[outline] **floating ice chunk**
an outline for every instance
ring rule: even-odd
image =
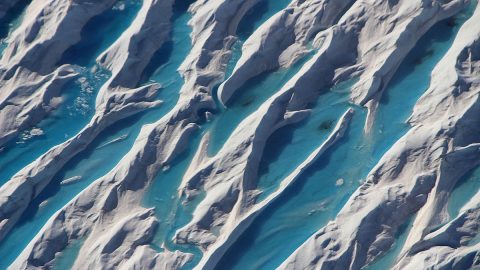
[[[112,8],[113,10],[124,11],[126,6],[124,2],[121,2],[119,3]]]
[[[47,203],[48,205],[48,200],[44,200],[46,201],[42,201],[39,205],[40,208],[44,207],[44,205],[45,207]]]
[[[78,182],[83,178],[80,176],[75,176],[68,178],[61,181],[60,184],[62,185],[66,185],[73,184]]]
[[[49,105],[52,108],[58,108],[63,101],[63,99],[60,95],[59,97],[55,97],[50,100]]]
[[[125,140],[127,137],[128,139],[128,134],[123,134],[125,135],[122,135],[103,144],[97,147],[96,149],[100,149],[102,148],[118,142]]]
[[[44,134],[44,131],[42,129],[38,128],[34,128],[30,130],[30,134],[32,137],[35,136],[40,136]]]
[[[33,127],[35,128],[33,128],[25,131],[21,133],[20,138],[19,136],[19,141],[15,142],[18,144],[22,144],[31,139],[34,137],[45,135],[42,129]]]
[[[343,178],[339,178],[338,181],[337,179],[335,184],[336,186],[340,186],[344,185],[344,179]]]

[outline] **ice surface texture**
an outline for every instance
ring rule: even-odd
[[[430,269],[467,269],[480,266],[480,200],[477,167],[480,163],[480,7],[475,0],[203,0],[18,0],[0,2],[0,269]]]

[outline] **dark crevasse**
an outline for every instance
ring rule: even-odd
[[[109,11],[91,20],[99,20],[103,25],[93,25],[89,22],[82,31],[82,42],[86,39],[93,39],[101,44],[96,46],[87,54],[81,54],[85,61],[77,62],[79,55],[66,52],[61,63],[77,64],[72,67],[80,74],[78,79],[66,85],[63,90],[61,106],[36,126],[21,133],[18,139],[5,147],[0,158],[0,184],[4,184],[18,171],[32,162],[51,148],[69,139],[79,132],[88,122],[94,113],[95,96],[100,88],[110,76],[109,72],[96,65],[95,58],[113,42],[131,22],[141,6],[141,1],[120,1]],[[59,184],[64,175],[68,175],[66,169],[70,163],[54,178],[52,182],[27,209],[19,222],[0,244],[0,269],[5,269],[20,253],[51,216],[86,186],[81,186],[82,182],[69,186],[60,186]],[[105,169],[101,163],[91,171],[98,173]],[[106,33],[111,33],[111,38],[96,38]],[[99,19],[104,15],[110,19]],[[106,160],[112,160],[110,155]],[[73,160],[78,160],[79,156]],[[67,192],[62,192],[64,188]]]
[[[443,21],[434,26],[420,41],[403,62],[386,91],[380,103],[374,128],[370,134],[364,136],[363,129],[365,114],[361,109],[356,109],[354,118],[345,137],[330,149],[289,188],[260,215],[227,252],[218,265],[216,269],[275,269],[297,248],[313,234],[335,216],[371,169],[394,142],[408,130],[408,126],[405,122],[411,112],[416,101],[429,86],[430,74],[434,67],[446,52],[452,43],[456,33],[461,25],[471,14],[472,9],[470,8],[454,18]],[[260,177],[260,187],[270,192],[286,174],[301,162],[302,158],[298,158],[298,162],[288,163],[292,157],[306,151],[306,157],[315,147],[301,148],[300,139],[296,140],[294,134],[289,141],[284,138],[293,131],[285,130],[270,138],[276,143],[289,143],[282,149],[271,150],[275,153],[266,153],[268,161],[267,172],[263,184]],[[322,119],[322,114],[326,117],[322,120],[313,122],[295,127],[306,130],[298,133],[299,139],[317,126],[321,129],[330,127],[330,123],[340,116],[341,110],[332,109],[330,114],[320,111],[314,112],[310,118]],[[320,101],[327,98],[327,103],[322,103],[324,108],[345,106],[345,101],[336,102],[334,96],[331,92],[320,96]],[[388,258],[382,261],[381,269],[392,262]],[[325,136],[318,136],[318,146]],[[408,233],[407,228],[399,237]],[[393,248],[394,252],[399,251],[401,248]],[[287,172],[281,173],[280,168]],[[296,143],[299,148],[295,151]]]
[[[261,0],[246,13],[240,22],[237,28],[236,34],[239,40],[243,43],[256,29],[273,15],[289,4],[290,0],[271,1],[267,0]]]

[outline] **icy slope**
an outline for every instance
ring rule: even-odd
[[[462,184],[474,182],[480,158],[479,82],[480,78],[480,6],[468,0],[195,0],[42,0],[22,1],[0,4],[0,21],[9,31],[2,40],[0,67],[0,241],[0,269],[342,269],[468,269],[480,264],[478,249],[480,203],[475,189],[467,195],[457,191]]]

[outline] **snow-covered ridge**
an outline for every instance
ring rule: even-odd
[[[471,238],[479,232],[477,223],[468,221],[475,219],[474,210],[466,206],[455,220],[428,235],[429,229],[447,220],[446,201],[455,184],[464,173],[478,164],[478,132],[471,131],[478,124],[478,100],[478,85],[475,78],[475,58],[466,57],[465,53],[475,46],[479,34],[478,27],[473,27],[480,13],[478,7],[476,13],[462,28],[450,50],[433,72],[430,88],[417,104],[410,120],[413,128],[390,149],[369,175],[366,182],[350,199],[335,219],[313,236],[282,265],[281,269],[291,269],[315,267],[323,268],[333,264],[356,268],[372,261],[393,243],[395,234],[403,220],[418,212],[414,225],[404,246],[404,258],[397,264],[398,269],[437,268],[448,267],[452,261],[435,260],[421,262],[412,254],[421,253],[417,256],[428,256],[427,251],[430,242],[438,241],[434,235],[442,235],[452,241],[461,241],[454,244],[446,244],[452,247],[460,247],[466,245]],[[461,254],[468,256],[463,247],[456,252],[449,249],[435,249],[433,243],[431,253],[443,258],[452,252],[461,259]],[[441,232],[452,226],[465,226],[464,229],[450,229],[449,233]],[[422,110],[429,108],[428,117]],[[452,93],[443,98],[441,93]],[[476,261],[468,260],[470,267]],[[463,68],[473,72],[464,73]],[[431,93],[438,91],[440,97]],[[446,111],[445,107],[445,103],[449,103]]]
[[[83,242],[72,262],[72,269],[213,269],[267,207],[272,205],[310,167],[343,140],[354,115],[364,107],[368,109],[365,132],[374,132],[375,115],[381,98],[400,65],[421,37],[440,21],[454,16],[471,4],[469,0],[294,0],[255,29],[244,42],[240,57],[228,79],[225,74],[240,23],[265,0],[196,0],[188,7],[191,48],[178,68],[184,84],[178,87],[179,98],[169,111],[142,127],[131,148],[110,171],[91,183],[51,216],[12,263],[10,269],[53,268],[74,242]],[[375,262],[390,249],[400,228],[408,218],[416,216],[405,243],[392,268],[397,269],[472,267],[477,263],[480,204],[477,194],[452,218],[447,211],[449,196],[463,175],[480,164],[479,127],[480,11],[478,6],[473,16],[462,26],[451,47],[432,72],[430,86],[416,104],[408,121],[409,129],[383,156],[336,216],[307,240],[281,264],[280,269],[359,269]],[[0,189],[0,244],[22,224],[22,216],[68,162],[73,161],[104,132],[129,117],[163,105],[156,95],[162,90],[161,82],[143,84],[145,70],[159,50],[172,39],[180,0],[144,0],[134,19],[119,37],[93,59],[112,74],[98,90],[93,117],[76,135],[51,148],[12,176]],[[71,64],[58,65],[63,54],[82,39],[81,30],[92,20],[123,1],[107,0],[33,0],[25,11],[28,15],[10,34],[0,64],[0,150],[23,131],[50,117],[49,113],[61,106],[60,98],[65,85],[78,76]],[[281,128],[293,127],[312,116],[316,100],[327,94],[330,88],[347,81],[355,81],[348,94],[350,102],[324,140],[297,166],[279,182],[274,191],[265,198],[260,198],[259,170],[269,138]],[[260,75],[288,69],[307,55],[312,55],[300,69],[260,105],[247,113],[215,154],[208,153],[208,145],[213,139],[208,125],[234,102],[243,85]],[[159,207],[145,207],[142,200],[154,181],[173,181],[162,174],[184,158],[196,135],[203,137],[181,177],[176,195],[194,209],[192,215],[176,232],[171,242],[155,246],[157,228],[169,218],[155,215]],[[0,5],[0,18],[15,2]],[[95,150],[107,149],[115,144],[105,144]],[[202,254],[189,254],[198,249]]]
[[[114,1],[42,1],[37,0],[32,2],[25,11],[28,15],[8,38],[8,44],[3,53],[0,62],[0,87],[2,95],[0,102],[0,121],[2,125],[0,132],[0,147],[4,145],[11,140],[21,131],[34,125],[44,118],[46,114],[56,106],[54,98],[59,97],[63,85],[76,75],[73,70],[65,66],[57,67],[57,64],[66,50],[80,40],[80,31],[90,19],[104,11],[113,5]]]

